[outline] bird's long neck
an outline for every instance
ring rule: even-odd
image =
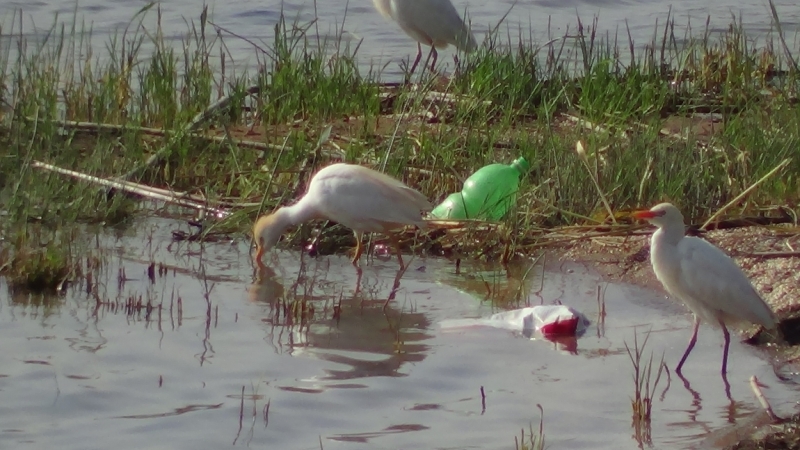
[[[318,218],[318,214],[306,203],[305,198],[292,205],[283,207],[278,209],[273,215],[275,218],[275,226],[280,228],[280,230],[285,230],[286,228],[300,224],[306,221]]]
[[[682,224],[676,227],[667,226],[658,228],[653,234],[651,240],[650,253],[650,257],[653,268],[657,277],[671,294],[676,295],[671,289],[680,272],[680,266],[678,246],[684,235]]]
[[[651,253],[651,260],[657,275],[660,280],[670,272],[675,267],[679,266],[674,263],[678,255],[677,250],[678,245],[684,236],[683,225],[676,226],[668,226],[660,227],[652,234],[650,251]]]
[[[655,231],[652,237],[652,244],[660,243],[662,245],[676,246],[684,237],[685,233],[683,224],[677,224],[674,226],[664,226]]]

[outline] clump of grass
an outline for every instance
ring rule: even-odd
[[[780,425],[771,425],[774,431],[766,434],[759,434],[745,438],[740,441],[726,447],[725,450],[757,450],[780,449],[796,449],[800,448],[800,414],[795,414],[785,422]]]
[[[73,256],[72,247],[69,242],[51,243],[38,242],[39,234],[22,231],[17,233],[12,247],[4,247],[0,253],[2,264],[0,270],[5,276],[9,285],[13,289],[22,289],[34,292],[54,292],[61,291],[67,282],[80,275],[81,268]]]
[[[239,68],[226,50],[225,39],[240,39],[225,33],[208,33],[209,19],[205,8],[177,46],[163,35],[158,7],[147,6],[131,19],[127,28],[110,37],[104,52],[92,47],[91,31],[76,19],[70,24],[56,23],[43,39],[29,41],[23,29],[0,29],[0,98],[11,107],[0,128],[0,140],[6,150],[0,161],[0,196],[9,200],[10,222],[18,227],[34,216],[55,227],[77,221],[119,223],[136,214],[136,201],[108,200],[80,181],[64,181],[61,175],[44,175],[30,164],[36,160],[103,178],[133,176],[161,188],[177,190],[236,209],[227,227],[245,229],[255,213],[296,199],[316,169],[339,160],[376,166],[416,187],[435,202],[460,189],[462,180],[483,165],[524,156],[531,164],[532,174],[521,182],[516,207],[501,226],[475,235],[475,251],[456,249],[466,258],[498,259],[535,249],[536,240],[554,226],[601,223],[618,209],[670,199],[682,199],[681,206],[689,217],[707,217],[787,159],[792,162],[745,197],[738,210],[758,211],[762,205],[800,202],[800,162],[793,153],[800,143],[800,121],[796,121],[796,67],[790,54],[751,46],[740,21],[716,37],[707,28],[696,36],[677,34],[671,21],[655,30],[653,41],[643,47],[597,33],[598,24],[578,22],[576,31],[539,45],[525,40],[502,42],[493,34],[487,46],[463,60],[451,82],[432,80],[423,86],[382,86],[377,71],[360,69],[357,51],[338,41],[311,37],[314,23],[278,21],[270,48],[260,49],[256,77]],[[576,141],[595,151],[583,158],[572,152]],[[447,253],[446,240],[428,246],[435,252]],[[145,27],[145,17],[157,14],[156,29]],[[209,111],[210,104],[226,99],[226,107]],[[697,118],[697,112],[715,115],[713,120]],[[350,240],[341,239],[333,247],[350,246]]]
[[[524,428],[521,431],[519,438],[515,436],[515,450],[543,450],[545,447],[545,438],[543,428],[543,407],[538,403],[537,406],[540,411],[540,418],[538,430],[534,430],[531,423],[528,430],[527,437]]]
[[[634,430],[634,437],[640,445],[652,445],[651,435],[652,409],[654,394],[666,366],[663,360],[663,354],[654,373],[653,366],[653,356],[651,351],[649,358],[645,359],[644,352],[650,333],[648,332],[640,347],[636,333],[634,337],[634,346],[633,351],[625,341],[625,347],[633,366],[634,395],[631,400],[632,412],[632,426]]]

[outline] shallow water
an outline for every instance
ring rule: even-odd
[[[5,287],[0,302],[0,448],[106,448],[123,443],[125,448],[221,448],[235,446],[282,448],[458,448],[491,449],[510,448],[521,429],[539,425],[538,403],[544,409],[544,432],[548,448],[637,448],[631,425],[632,366],[623,344],[652,329],[645,355],[663,353],[671,368],[683,352],[690,327],[690,316],[656,292],[621,284],[606,284],[580,264],[555,264],[543,273],[536,267],[525,282],[503,276],[503,271],[463,266],[460,276],[448,260],[415,258],[387,310],[381,309],[395,278],[396,262],[374,259],[365,265],[360,291],[354,295],[356,272],[344,257],[305,258],[302,272],[298,252],[276,252],[270,257],[275,276],[253,284],[247,243],[192,244],[171,242],[171,230],[186,227],[168,219],[152,219],[99,239],[108,260],[89,295],[81,285],[57,299],[9,295]],[[770,387],[765,393],[780,414],[792,413],[799,388],[779,382],[762,352],[734,341],[729,362],[732,403],[725,395],[719,371],[722,338],[705,327],[685,370],[694,392],[688,391],[674,375],[663,399],[654,402],[652,436],[654,448],[707,447],[707,433],[750,421],[760,411],[747,383],[753,374]],[[480,328],[444,332],[437,324],[443,320],[486,316],[497,311],[485,298],[487,282],[495,297],[522,290],[530,304],[561,302],[584,312],[593,322],[572,353],[567,345],[525,338],[508,331]],[[310,325],[291,324],[282,306],[287,298],[306,298],[314,308]],[[130,313],[95,302],[132,297],[163,304],[162,311]],[[605,287],[606,321],[597,326],[597,285]],[[146,273],[150,260],[170,268],[151,282]],[[668,386],[662,379],[658,395]]]
[[[667,3],[654,1],[584,0],[559,1],[545,0],[515,2],[511,0],[478,1],[452,0],[460,14],[467,10],[477,41],[483,41],[488,31],[497,26],[512,6],[511,13],[500,28],[501,43],[517,43],[519,35],[540,45],[552,39],[575,34],[579,17],[586,26],[598,17],[598,36],[617,37],[626,50],[628,30],[636,46],[640,48],[652,41],[654,36],[660,41],[668,14],[674,20],[676,38],[680,41],[690,27],[695,38],[702,38],[707,18],[711,34],[726,31],[734,19],[744,27],[751,42],[761,45],[776,35],[770,34],[771,15],[766,1],[706,0],[702,2],[683,0]],[[180,40],[188,36],[187,22],[198,21],[205,2],[209,5],[210,19],[214,24],[268,48],[274,36],[274,28],[282,12],[290,23],[297,19],[302,25],[318,18],[308,35],[321,40],[332,39],[340,34],[351,47],[359,46],[358,61],[364,72],[373,67],[381,71],[384,80],[391,81],[401,75],[399,61],[416,55],[416,45],[396,24],[385,20],[374,8],[370,0],[346,2],[299,0],[241,0],[234,2],[208,2],[201,0],[171,0],[161,2],[161,24],[165,36],[180,48]],[[136,14],[147,3],[113,0],[90,0],[78,2],[8,1],[0,3],[0,16],[4,34],[19,34],[18,13],[22,10],[23,31],[31,38],[45,36],[56,16],[69,25],[77,16],[78,30],[83,23],[92,30],[96,56],[102,54],[110,37],[122,33],[127,26],[134,30],[138,19],[131,24]],[[796,52],[800,47],[797,37],[800,23],[800,7],[791,0],[775,0],[788,46]],[[250,43],[224,33],[226,49],[236,65],[241,68],[256,66],[258,53]],[[156,28],[157,16],[152,10],[142,23],[152,32]],[[440,60],[452,66],[453,49],[443,51]]]

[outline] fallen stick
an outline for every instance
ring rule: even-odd
[[[561,113],[560,116],[568,121],[580,126],[590,131],[605,133],[613,136],[614,134],[612,131],[590,121],[570,114],[565,113]],[[620,137],[627,138],[627,136],[624,132],[620,132]]]
[[[125,131],[136,131],[145,134],[155,136],[164,136],[168,133],[163,129],[138,126],[127,124],[122,125],[116,124],[81,121],[61,120],[48,120],[49,123],[53,123],[64,128],[73,129],[84,131],[107,131],[121,133]],[[31,121],[38,120],[33,118],[25,118]],[[44,119],[38,119],[39,121],[44,122]]]
[[[216,114],[219,110],[227,107],[233,101],[233,94],[221,98],[207,107],[205,110],[197,114],[193,119],[184,129],[188,131],[194,131],[201,125]],[[260,92],[260,85],[253,85],[244,90],[246,95],[253,95]]]
[[[757,399],[767,414],[774,423],[780,423],[786,420],[776,415],[775,413],[762,391],[758,380],[755,375],[750,377],[750,385]]]
[[[789,258],[800,257],[800,252],[796,251],[769,251],[767,252],[758,252],[740,253],[736,253],[736,256],[743,257],[755,257],[767,259],[772,258]]]
[[[190,195],[182,192],[173,192],[128,181],[122,180],[111,180],[78,172],[37,161],[32,161],[32,167],[57,173],[104,186],[138,195],[155,200],[158,200],[211,213],[218,218],[224,218],[231,213],[223,209],[215,208],[194,200],[184,198]]]
[[[73,129],[87,132],[106,131],[120,133],[126,131],[136,131],[147,135],[164,137],[172,133],[163,129],[138,126],[91,122],[84,122],[65,120],[56,120],[51,122],[64,128]],[[274,144],[245,140],[238,140],[232,139],[236,146],[266,151],[269,150],[280,150],[281,146]],[[219,143],[224,143],[231,140],[225,136],[211,136],[195,132],[186,134],[189,136],[195,138],[208,140]],[[36,120],[30,118],[28,120]]]
[[[782,216],[780,217],[761,216],[749,217],[744,217],[733,219],[724,220],[706,225],[704,229],[706,231],[731,229],[752,226],[765,226],[785,224],[789,224],[794,222],[793,218],[782,209],[781,210]],[[696,225],[690,225],[689,228],[693,228],[700,229]]]
[[[761,184],[787,166],[792,162],[791,158],[786,158],[769,172],[762,177],[713,214],[701,227],[701,229],[705,229],[710,224],[720,215],[729,208],[737,203],[752,192],[754,190]]]
[[[185,127],[172,135],[170,140],[158,151],[152,155],[142,164],[130,170],[120,178],[123,180],[127,180],[140,172],[154,165],[161,160],[171,152],[173,143],[180,138],[188,134],[192,134],[200,125],[214,115],[221,109],[227,107],[233,99],[233,94],[229,94],[212,104],[202,112],[197,114]],[[249,95],[259,92],[260,88],[257,84],[246,88],[245,93]]]
[[[241,140],[231,139],[225,136],[209,136],[196,133],[191,133],[190,136],[205,139],[219,143],[233,142],[236,146],[258,150],[267,151],[278,151],[283,147],[279,145],[246,140]]]
[[[477,98],[466,95],[443,92],[433,90],[424,92],[422,88],[417,85],[413,85],[409,90],[409,92],[417,92],[422,94],[421,98],[426,101],[431,102],[437,102],[447,103],[452,105],[470,101],[479,103],[485,106],[490,106],[494,103],[489,100],[481,100]],[[379,100],[384,100],[398,95],[396,92],[384,91],[379,94]]]

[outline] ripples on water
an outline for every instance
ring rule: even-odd
[[[670,11],[676,26],[676,37],[681,40],[690,25],[696,37],[701,37],[708,17],[712,32],[724,32],[734,19],[740,20],[750,39],[762,44],[770,37],[771,17],[767,3],[763,1],[708,0],[704,1],[680,0],[676,2],[603,0],[587,2],[576,0],[545,0],[537,2],[523,0],[513,5],[513,12],[506,20],[507,27],[500,28],[504,40],[517,41],[520,28],[525,39],[530,35],[538,44],[576,30],[578,14],[586,25],[597,15],[599,36],[618,36],[621,42],[626,42],[628,28],[636,45],[642,46],[661,36],[663,29],[656,30],[656,24],[663,25]],[[359,62],[365,71],[371,66],[380,67],[389,62],[383,76],[390,78],[399,76],[398,60],[415,55],[417,45],[395,24],[387,21],[373,9],[371,0],[350,1],[346,12],[345,2],[321,1],[316,4],[310,1],[288,1],[240,0],[235,2],[214,2],[209,4],[211,20],[216,24],[268,47],[282,10],[289,23],[296,19],[303,24],[319,18],[311,32],[319,35],[320,39],[334,39],[340,29],[344,29],[344,37],[354,48],[360,41]],[[140,2],[113,0],[80,1],[77,7],[78,20],[92,26],[95,49],[102,49],[112,33],[124,29],[144,4]],[[71,22],[76,5],[69,2],[35,2],[1,2],[0,7],[5,32],[10,29],[15,11],[22,10],[24,26],[26,33],[41,34],[50,27],[56,13],[62,21]],[[477,40],[481,41],[489,29],[495,27],[514,2],[506,0],[485,2],[453,0],[460,13],[467,9]],[[180,37],[187,33],[187,21],[198,20],[203,4],[201,0],[173,0],[160,3],[162,18],[161,23],[166,36]],[[784,32],[793,51],[798,49],[797,31],[800,20],[800,7],[793,1],[781,0],[775,3],[780,14]],[[227,36],[226,44],[239,68],[256,65],[254,49],[243,41]],[[151,11],[144,22],[150,30],[155,28],[157,15]],[[452,48],[440,60],[452,63]]]
[[[301,272],[297,252],[271,252],[269,264],[275,274],[253,284],[248,242],[205,244],[171,242],[171,230],[186,227],[182,222],[146,218],[114,233],[105,231],[97,238],[106,261],[88,295],[83,285],[60,297],[10,296],[0,280],[0,448],[100,449],[120,445],[140,449],[181,449],[241,447],[301,449],[322,448],[510,448],[521,430],[539,422],[538,403],[544,408],[544,431],[549,449],[638,448],[631,436],[632,369],[623,344],[652,329],[647,350],[671,364],[684,352],[691,316],[656,293],[627,285],[608,285],[604,293],[608,315],[602,327],[596,322],[598,278],[579,265],[562,264],[546,272],[534,269],[526,282],[514,277],[529,267],[515,268],[508,279],[502,269],[462,266],[463,275],[455,275],[453,264],[445,260],[414,258],[401,284],[400,292],[384,313],[382,306],[396,273],[394,260],[365,262],[361,294],[354,294],[355,271],[345,257],[306,258]],[[657,399],[652,410],[654,448],[682,448],[703,442],[708,432],[749,420],[759,410],[746,381],[754,374],[771,387],[766,393],[780,414],[791,410],[798,388],[780,383],[757,351],[734,341],[731,347],[730,379],[734,403],[726,399],[718,372],[721,354],[719,333],[705,327],[685,370],[694,390],[686,390],[675,376],[663,401]],[[546,341],[527,339],[509,331],[477,328],[443,332],[437,324],[443,320],[487,316],[497,310],[485,300],[487,281],[497,296],[522,291],[532,304],[562,302],[583,312],[594,322],[573,348]],[[132,297],[163,304],[163,310],[131,312],[96,302]],[[285,314],[286,299],[307,298],[314,307],[310,324],[304,326]],[[168,267],[151,282],[146,273],[151,260]]]
[[[342,257],[314,259],[298,290],[314,298],[315,320],[306,329],[285,321],[275,300],[298,280],[297,253],[283,253],[274,262],[280,269],[274,281],[250,286],[250,264],[246,243],[194,246],[170,245],[170,223],[157,223],[153,230],[127,231],[119,242],[109,237],[111,262],[100,288],[107,297],[138,295],[171,304],[159,318],[95,308],[93,298],[77,292],[41,305],[26,297],[0,297],[0,447],[108,448],[123,438],[135,448],[217,448],[235,445],[311,448],[350,444],[365,448],[509,448],[520,429],[539,421],[538,403],[544,407],[546,440],[555,448],[637,448],[630,436],[630,365],[623,346],[637,330],[653,329],[650,350],[672,362],[683,352],[690,322],[686,312],[665,303],[661,295],[628,286],[610,286],[606,296],[609,317],[605,328],[591,327],[573,355],[552,343],[527,340],[496,329],[443,334],[435,324],[444,319],[485,316],[497,311],[476,299],[481,294],[462,285],[446,261],[416,260],[403,281],[401,293],[385,315],[380,307],[394,277],[391,263],[374,262],[365,268],[365,295],[352,297],[353,269]],[[701,442],[705,434],[751,414],[757,409],[746,381],[753,374],[774,388],[766,391],[779,410],[787,411],[797,394],[795,387],[781,385],[755,351],[735,343],[731,351],[733,404],[724,398],[719,377],[720,337],[706,327],[686,369],[694,385],[694,394],[674,381],[668,396],[655,406],[653,438],[657,447],[684,447]],[[600,31],[625,35],[626,22],[637,45],[651,41],[657,19],[661,24],[670,8],[662,2],[547,2],[519,2],[509,22],[509,30],[533,28],[533,38],[541,42],[575,28],[577,12],[587,22],[598,14]],[[397,75],[397,61],[417,51],[413,41],[374,11],[370,0],[351,2],[344,29],[354,45],[363,38],[359,55],[362,66],[388,62],[386,76]],[[310,21],[315,15],[311,2],[236,1],[210,5],[213,22],[268,46],[281,9],[290,20]],[[771,17],[764,2],[682,2],[671,4],[676,25],[701,30],[709,14],[712,30],[726,30],[735,13],[754,39],[766,39]],[[126,1],[82,1],[77,8],[78,16],[92,26],[96,52],[101,53],[110,35],[128,24],[143,3]],[[547,273],[542,301],[560,300],[593,316],[598,279],[580,270],[577,274]],[[4,34],[11,30],[14,10],[22,9],[25,33],[42,37],[56,15],[69,22],[76,6],[63,2],[2,2]],[[200,1],[162,2],[162,28],[176,43],[203,8]],[[456,2],[459,11],[468,6],[478,40],[503,16],[511,2]],[[319,34],[333,37],[345,18],[341,1],[318,3]],[[776,4],[792,48],[797,48],[798,6],[785,2]],[[254,51],[238,38],[225,40],[240,68],[256,62]],[[170,266],[170,274],[150,285],[144,272],[153,255]],[[124,265],[129,279],[117,288],[117,270]],[[209,283],[200,280],[200,261],[204,260]],[[144,22],[154,29],[156,16],[152,11]],[[481,406],[480,387],[487,391],[486,410]],[[156,250],[144,248],[151,232]],[[178,297],[184,312],[176,314]],[[262,419],[269,404],[269,421]]]

